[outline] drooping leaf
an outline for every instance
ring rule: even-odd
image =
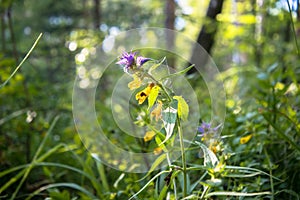
[[[173,99],[176,99],[178,102],[178,114],[179,118],[181,118],[183,120],[187,120],[189,112],[189,107],[188,105],[182,96],[174,96]]]
[[[170,106],[164,110],[163,109],[162,118],[163,122],[165,131],[166,131],[166,137],[164,141],[161,143],[164,143],[172,136],[173,132],[177,117],[177,109],[174,108]]]
[[[128,82],[128,87],[131,91],[132,90],[139,88],[141,86],[142,82],[141,78],[139,77],[135,74],[134,73],[133,78],[134,80],[129,83]]]
[[[155,118],[156,123],[161,117],[162,107],[162,105],[163,105],[161,101],[159,100],[157,101],[157,105],[153,110],[150,115],[151,115],[151,121],[154,116]]]
[[[204,166],[211,167],[216,167],[216,166],[218,163],[219,162],[217,157],[216,156],[208,147],[203,144],[199,142],[196,142],[196,144],[198,144],[201,148],[203,152],[204,156]]]

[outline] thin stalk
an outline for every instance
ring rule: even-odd
[[[186,197],[187,193],[187,173],[186,162],[185,151],[184,147],[183,134],[181,128],[180,121],[181,120],[177,119],[178,128],[178,132],[180,140],[180,144],[182,160],[182,169],[184,182],[183,185],[183,198]]]
[[[297,37],[295,29],[295,25],[293,19],[291,7],[289,1],[290,0],[286,0],[288,6],[290,17],[290,18],[292,25],[293,34],[294,38],[297,51],[298,57],[300,54],[299,48],[298,44]]]
[[[42,33],[41,33],[36,40],[28,52],[20,63],[9,77],[5,82],[0,85],[0,89],[6,85],[9,81],[16,73],[20,68],[29,56],[37,44],[40,39],[42,35]]]
[[[208,186],[204,186],[204,189],[202,194],[201,195],[200,199],[203,199],[208,192],[209,191],[209,187]]]
[[[32,169],[34,168],[37,161],[40,160],[38,157],[40,154],[45,145],[46,140],[47,140],[51,133],[59,118],[60,117],[56,116],[53,121],[50,127],[42,141],[35,154],[32,160],[32,161],[29,166],[26,170],[23,176],[23,177],[19,183],[16,189],[10,199],[12,200],[15,199],[15,198],[19,191],[21,187],[27,178]],[[49,152],[47,152],[44,156],[49,154]]]
[[[174,192],[175,199],[179,199],[177,197],[176,182],[174,178],[172,181],[173,182]],[[166,156],[168,163],[168,164],[171,169],[171,165],[172,165],[169,157],[169,153],[167,151],[166,155],[168,156]]]
[[[268,154],[266,149],[264,147],[264,152],[266,156],[269,166],[269,170],[270,176],[269,175],[270,179],[271,191],[272,195],[271,193],[271,200],[274,200],[274,185],[273,180],[272,176],[273,178],[272,171],[272,167],[269,155]]]

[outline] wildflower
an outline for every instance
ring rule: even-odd
[[[150,58],[146,58],[141,56],[138,56],[136,62],[137,67],[140,67],[145,63],[150,60]]]
[[[156,155],[159,155],[162,151],[163,149],[160,147],[156,147],[158,148],[155,148],[153,152],[155,156]]]
[[[245,136],[240,138],[240,144],[245,144],[252,138],[252,134]]]
[[[211,124],[209,123],[203,122],[198,128],[198,132],[202,133],[203,134],[207,133],[216,132],[221,126],[221,124],[214,128],[211,128]]]
[[[136,100],[138,100],[138,103],[141,104],[146,100],[150,93],[152,88],[153,88],[155,84],[154,83],[150,83],[145,89],[141,91],[136,94]]]
[[[216,134],[218,130],[221,126],[221,124],[216,127],[212,128],[210,123],[203,122],[198,128],[198,132],[202,133],[199,135],[197,135],[201,137],[201,141],[203,141],[208,144],[210,145],[214,142],[216,141]]]
[[[147,131],[144,137],[144,141],[147,142],[151,140],[156,134],[154,131]]]
[[[129,52],[131,53],[124,52],[120,58],[120,59],[116,64],[122,65],[124,70],[127,74],[129,71],[129,70],[136,69],[136,67],[140,67],[146,62],[150,60],[150,58],[146,58],[141,56],[136,56],[137,53],[135,52]]]

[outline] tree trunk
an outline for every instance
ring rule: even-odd
[[[173,0],[166,0],[165,7],[166,18],[165,19],[165,28],[172,30],[174,30],[175,18],[175,7],[176,9],[175,1]],[[175,36],[173,31],[166,31],[166,46],[168,50],[172,52],[172,51],[174,47],[175,40]],[[172,56],[168,58],[168,64],[170,67],[174,67],[175,61],[174,57]]]
[[[206,14],[206,21],[201,30],[198,36],[197,41],[206,51],[209,54],[214,43],[215,37],[216,31],[217,33],[217,24],[216,17],[222,10],[224,0],[211,0]],[[205,65],[207,61],[208,57],[209,56],[205,53],[203,51],[200,47],[196,45],[193,49],[192,55],[190,61],[191,64],[195,64],[196,66],[201,67]],[[195,73],[197,71],[196,68],[192,68],[188,73],[189,74]]]
[[[101,20],[101,0],[94,0],[94,27],[95,29],[99,29]]]

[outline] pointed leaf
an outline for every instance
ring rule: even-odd
[[[190,69],[194,67],[194,64],[190,66],[189,67],[182,70],[178,72],[171,74],[160,79],[160,81],[165,79],[180,75],[182,75],[189,71]]]
[[[154,104],[158,96],[160,87],[157,85],[155,85],[151,90],[149,94],[148,101],[148,109],[150,109]]]
[[[173,99],[176,99],[178,102],[178,114],[179,118],[181,118],[183,120],[187,120],[189,112],[189,107],[188,105],[182,96],[174,96]]]
[[[161,65],[166,59],[166,57],[164,57],[160,62],[150,67],[152,68],[149,69],[149,73],[152,73],[150,72],[154,70]]]

